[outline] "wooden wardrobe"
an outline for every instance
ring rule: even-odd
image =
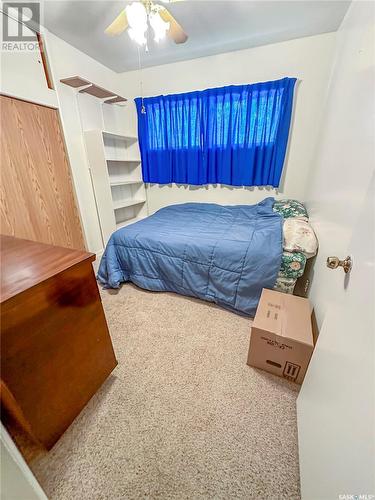
[[[85,249],[82,231],[74,194],[69,163],[68,163],[63,135],[57,110],[44,106],[1,95],[0,102],[1,131],[0,136],[1,153],[0,212],[1,233],[7,235],[70,248]]]

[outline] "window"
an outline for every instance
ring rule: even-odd
[[[135,99],[138,113],[138,126],[142,163],[143,178],[145,182],[156,183],[177,183],[198,185],[207,184],[223,184],[243,186],[279,186],[289,133],[295,78],[285,78],[281,80],[250,85],[224,87],[180,94]],[[141,112],[144,104],[145,113]]]

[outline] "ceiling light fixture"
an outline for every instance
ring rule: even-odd
[[[170,23],[163,20],[159,13],[159,6],[149,4],[149,9],[146,8],[145,5],[139,2],[134,2],[126,7],[126,14],[129,25],[128,33],[131,39],[141,46],[146,45],[147,47],[147,38],[146,34],[150,25],[153,30],[154,34],[154,40],[157,42],[165,38],[166,34],[170,27]]]
[[[141,46],[146,44],[147,40],[145,35],[147,31],[148,27],[148,23],[147,14],[146,10],[142,3],[135,2],[131,4],[126,7],[126,13],[129,25],[128,33],[131,39]]]
[[[166,34],[170,27],[170,22],[166,22],[163,20],[158,12],[152,11],[149,16],[149,21],[152,28],[154,32],[154,39],[157,43],[158,42],[165,38]]]
[[[105,33],[110,36],[115,36],[120,35],[127,29],[131,38],[140,46],[145,46],[147,51],[148,28],[152,29],[154,33],[154,38],[157,43],[163,39],[166,35],[177,44],[182,44],[186,42],[188,37],[181,26],[163,4],[176,2],[181,0],[140,0],[127,5],[117,16],[105,30]]]

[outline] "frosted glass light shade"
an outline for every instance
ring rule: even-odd
[[[148,28],[147,19],[147,13],[144,5],[138,2],[134,2],[126,7],[126,13],[129,25],[128,31],[130,38],[140,45],[145,45],[147,41],[145,34]]]
[[[170,23],[163,20],[158,12],[151,12],[149,18],[150,24],[154,32],[154,39],[157,43],[158,42],[164,38],[165,38],[166,33],[169,29],[170,27]]]

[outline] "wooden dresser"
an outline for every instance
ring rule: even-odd
[[[1,389],[2,419],[7,426],[7,420],[15,422],[37,444],[47,449],[51,448],[117,365],[92,265],[96,255],[89,253],[1,235]]]

